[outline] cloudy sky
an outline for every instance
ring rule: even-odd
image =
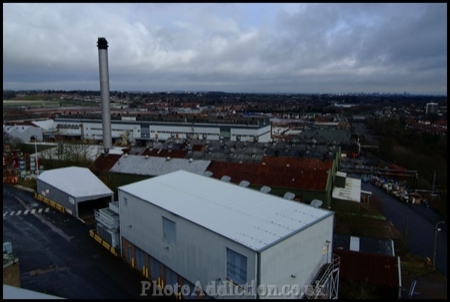
[[[25,4],[3,3],[3,89],[100,90],[97,39],[103,36],[108,42],[110,91],[170,91],[174,90],[279,93],[334,93],[373,92],[447,95],[447,3],[428,4],[424,3],[400,4],[379,3],[375,4],[265,3],[248,4],[240,3],[163,4],[159,3],[122,4],[69,3]]]

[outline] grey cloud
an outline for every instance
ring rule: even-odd
[[[283,4],[179,4],[149,3],[141,4],[4,4],[4,49],[3,56],[4,86],[16,89],[40,85],[69,86],[74,89],[98,88],[98,60],[96,42],[98,37],[106,37],[110,46],[108,50],[110,71],[111,89],[158,90],[182,89],[254,91],[258,88],[262,92],[310,92],[381,91],[446,94],[447,54],[447,4]]]

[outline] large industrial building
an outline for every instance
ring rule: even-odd
[[[37,179],[37,194],[63,207],[64,211],[78,218],[83,220],[84,217],[94,217],[94,210],[97,209],[108,207],[109,202],[113,201],[114,193],[87,168],[77,167],[68,167],[44,171]]]
[[[219,117],[173,116],[163,115],[155,116],[149,115],[141,116],[138,114],[135,116],[125,116],[115,115],[111,116],[111,134],[113,140],[121,139],[125,133],[130,143],[144,143],[148,141],[163,141],[171,138],[184,139],[189,138],[210,140],[251,141],[268,142],[271,138],[271,124],[269,118],[265,117],[251,118],[237,116],[229,119],[217,118]],[[99,141],[103,141],[103,129],[101,115],[78,115],[72,114],[57,117],[53,120],[56,124],[57,131],[56,135],[63,137],[74,137],[88,140]]]
[[[217,298],[230,297],[213,291],[221,286],[230,290],[236,296],[254,298],[271,298],[275,297],[294,298],[305,297],[305,289],[312,284],[321,289],[320,293],[332,298],[338,278],[338,268],[333,261],[332,248],[334,216],[333,212],[263,193],[231,183],[181,170],[127,185],[118,188],[120,220],[121,256],[149,279],[156,281],[158,285],[186,285],[191,292],[200,284],[202,290],[208,289],[205,294]],[[273,289],[270,293],[260,290],[268,287]],[[288,286],[296,291],[283,291]],[[319,274],[321,279],[315,282]]]

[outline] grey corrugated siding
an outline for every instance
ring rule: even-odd
[[[77,201],[75,197],[74,199],[74,204],[69,203],[69,197],[73,197],[61,190],[56,188],[49,184],[43,181],[38,178],[37,181],[37,193],[53,201],[62,206],[71,210],[73,216],[78,217],[77,209],[76,205]],[[49,192],[47,194],[46,191],[48,188]]]
[[[155,157],[149,156],[147,159],[145,156],[133,155],[122,156],[111,169],[110,172],[129,174],[146,175],[155,176],[162,175],[180,170],[184,170],[193,173],[202,175],[207,169],[211,161],[209,160],[192,160],[175,158],[168,160],[162,157]]]

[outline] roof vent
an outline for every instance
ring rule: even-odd
[[[125,153],[124,156],[127,157],[128,157],[128,153]]]
[[[246,180],[242,180],[239,184],[239,186],[244,187],[248,187],[250,183]]]
[[[293,200],[295,198],[295,194],[291,192],[286,192],[283,197],[285,199],[289,200]]]
[[[202,174],[207,177],[210,177],[214,174],[210,171],[206,171]]]
[[[165,159],[168,161],[172,160],[171,159],[169,156]]]
[[[290,164],[286,164],[286,167],[290,167]]]
[[[150,157],[147,155],[145,155],[145,159],[148,159]]]
[[[230,182],[231,178],[229,176],[225,175],[221,178],[221,181],[226,182]]]
[[[313,207],[318,208],[324,203],[321,200],[315,199],[313,200],[312,200],[310,204]]]
[[[190,158],[189,161],[191,164],[193,162],[193,158]]]
[[[271,188],[267,186],[264,186],[260,188],[260,192],[265,193],[269,193],[271,190]]]

